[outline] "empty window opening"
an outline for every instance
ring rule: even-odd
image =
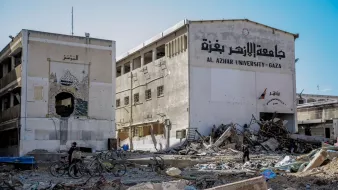
[[[15,57],[15,67],[16,67],[21,64],[22,51],[21,53],[21,51],[13,57]]]
[[[187,48],[187,35],[184,35],[183,42],[183,50],[186,50]]]
[[[74,97],[72,94],[65,92],[61,92],[55,96],[55,103],[56,113],[62,117],[68,117],[73,113],[74,109]]]
[[[129,103],[129,96],[125,96],[127,97],[124,97],[124,105],[128,105]]]
[[[158,86],[157,89],[157,95],[158,97],[163,96],[164,92],[163,93],[164,89],[164,86],[162,85],[163,86]]]
[[[6,110],[10,108],[10,94],[9,93],[3,96],[1,101],[2,101],[3,110]]]
[[[119,65],[116,69],[116,77],[117,77],[121,76],[122,72],[121,69],[123,68],[120,66]]]
[[[130,69],[130,63],[126,63],[125,65],[124,63],[124,73],[126,73],[130,72],[131,67]]]
[[[139,103],[139,93],[135,93],[137,94],[134,94],[134,101],[135,105],[137,103]]]
[[[157,56],[156,54],[156,59],[159,59],[165,56],[165,44],[162,45],[156,48]]]
[[[14,106],[18,105],[19,103],[20,105],[21,93],[21,87],[17,88],[12,91],[14,98]]]
[[[303,99],[299,99],[298,102],[298,104],[304,104],[304,100]]]
[[[145,91],[145,98],[146,100],[150,100],[151,98],[151,89],[149,89]]]
[[[330,128],[325,128],[325,138],[330,138],[331,136],[330,132]]]
[[[120,99],[117,99],[116,102],[116,107],[120,107]]]
[[[133,70],[134,70],[141,67],[141,56],[138,57],[134,59],[133,60]]]
[[[144,54],[144,65],[145,65],[152,62],[153,60],[152,55],[152,51],[150,51]]]
[[[316,102],[316,100],[312,98],[311,98],[306,101],[309,103]]]

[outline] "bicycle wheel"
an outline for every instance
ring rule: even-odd
[[[112,159],[113,160],[117,160],[118,157],[116,152],[114,151],[108,151],[105,155],[105,159],[108,160]]]
[[[59,177],[60,177],[65,174],[66,170],[67,169],[65,164],[61,162],[55,162],[57,163],[53,163],[49,168],[49,172],[50,172],[52,176]]]
[[[81,178],[85,173],[85,171],[84,166],[82,162],[77,162],[72,164],[71,164],[69,168],[69,174],[72,178],[77,179]]]
[[[103,168],[100,162],[99,161],[95,161],[91,163],[87,166],[87,168],[89,172],[90,176],[94,177],[96,176],[100,176],[102,174],[103,170]]]
[[[126,160],[127,156],[125,152],[121,151],[119,154],[119,158],[122,160]]]
[[[115,165],[114,163],[111,171],[116,177],[120,177],[124,175],[125,175],[126,171],[126,167],[125,164],[121,164],[117,163]]]

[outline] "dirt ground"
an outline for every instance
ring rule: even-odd
[[[194,156],[162,155],[166,163],[171,163],[171,166],[178,167],[182,172],[183,178],[194,179],[196,180],[191,180],[192,184],[196,183],[199,179],[215,179],[210,186],[216,186],[247,179],[261,175],[259,169],[276,163],[282,159],[285,155],[279,154],[257,154],[251,156],[250,162],[243,164],[240,155],[210,156]],[[292,173],[278,172],[276,178],[267,181],[268,187],[273,190],[296,189],[305,189],[308,184],[313,189],[338,189],[338,159],[331,162],[327,165],[317,168],[307,172],[299,173]],[[48,164],[44,163],[39,166],[38,170],[27,170],[23,171],[15,170],[11,170],[13,177],[21,181],[24,185],[23,189],[30,189],[30,187],[38,184],[38,189],[49,186],[50,183],[55,184],[61,182],[69,184],[78,184],[85,181],[90,177],[86,176],[80,179],[73,179],[67,175],[57,178],[50,175],[48,169]],[[157,183],[178,180],[178,178],[167,176],[163,170],[161,173],[150,171],[146,168],[140,168],[132,166],[127,168],[127,173],[122,177],[116,177],[112,174],[108,173],[103,174],[108,181],[120,179],[122,183],[128,187],[145,182],[150,182]],[[148,160],[147,156],[142,155],[140,160]],[[204,189],[199,186],[196,186],[197,189]],[[138,160],[136,155],[133,159]],[[98,180],[93,177],[92,181]],[[0,172],[2,175],[6,172]],[[180,162],[185,164],[179,164]]]

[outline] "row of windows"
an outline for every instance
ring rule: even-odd
[[[163,86],[158,86],[157,89],[157,97],[163,96],[164,92],[164,86],[162,85]],[[147,89],[145,92],[145,100],[150,100],[152,96],[152,94],[151,89]],[[134,103],[138,103],[140,102],[139,93],[135,93],[134,96]],[[129,96],[125,96],[127,97],[124,97],[124,105],[129,105],[130,101],[129,100]],[[116,102],[116,107],[120,107],[121,106],[121,102],[120,99],[117,99]]]

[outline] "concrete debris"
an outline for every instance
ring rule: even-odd
[[[172,167],[170,168],[168,168],[166,172],[167,175],[172,176],[177,176],[181,174],[181,170],[177,169],[179,168]]]
[[[188,180],[175,180],[177,181],[173,181],[158,183],[150,183],[150,182],[138,184],[134,186],[128,188],[128,190],[186,190],[184,189],[188,186],[189,182]]]

